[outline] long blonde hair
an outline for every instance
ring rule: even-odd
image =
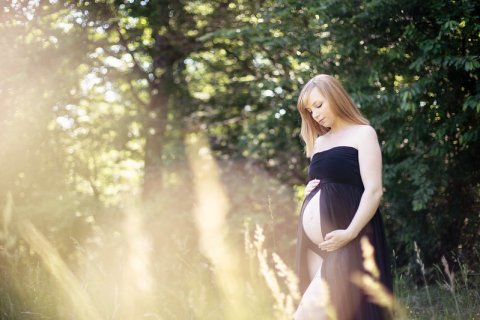
[[[334,114],[342,119],[355,124],[362,124],[369,125],[370,123],[362,114],[358,108],[339,81],[330,75],[324,74],[319,74],[309,80],[302,89],[298,98],[297,107],[302,119],[301,126],[301,130],[300,134],[305,143],[305,154],[310,158],[313,152],[316,138],[327,133],[329,129],[319,124],[306,109],[306,99],[315,87],[328,102]]]

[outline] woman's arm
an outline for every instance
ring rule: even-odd
[[[380,203],[383,194],[382,179],[382,159],[381,150],[375,130],[370,126],[366,126],[360,135],[362,142],[359,147],[359,158],[360,172],[365,189],[362,196],[358,209],[347,230],[355,238],[372,218],[376,211]]]
[[[371,219],[375,213],[379,205],[383,194],[382,179],[382,160],[381,151],[377,136],[373,127],[369,126],[364,126],[358,133],[359,142],[358,145],[358,152],[361,177],[365,188],[360,201],[359,206],[348,228],[335,230],[327,234],[324,241],[319,246],[322,250],[331,251],[335,250],[345,245],[352,240],[357,237],[360,232]]]

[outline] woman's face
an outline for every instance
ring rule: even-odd
[[[333,113],[331,109],[327,99],[324,98],[318,90],[319,89],[313,88],[307,98],[306,103],[306,110],[310,113],[314,120],[324,127],[331,127],[336,117]]]

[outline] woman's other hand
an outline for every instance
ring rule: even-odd
[[[309,181],[305,188],[305,192],[304,197],[306,197],[320,182],[320,180],[318,179],[314,179]]]
[[[330,232],[325,236],[325,241],[324,241],[318,245],[321,250],[328,251],[333,251],[338,249],[344,246],[354,239],[355,238],[351,232],[347,230],[342,229],[338,229]]]

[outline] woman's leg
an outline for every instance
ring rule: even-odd
[[[327,319],[326,313],[324,309],[325,305],[324,288],[321,277],[322,259],[312,251],[308,249],[307,259],[309,267],[309,272],[314,269],[316,265],[316,271],[314,274],[310,273],[312,280],[305,292],[294,315],[294,320],[305,320],[314,319],[316,320]]]
[[[316,253],[310,249],[308,248],[307,247],[307,252],[306,254],[308,270],[310,279],[313,279],[318,272],[322,264],[323,259]]]

